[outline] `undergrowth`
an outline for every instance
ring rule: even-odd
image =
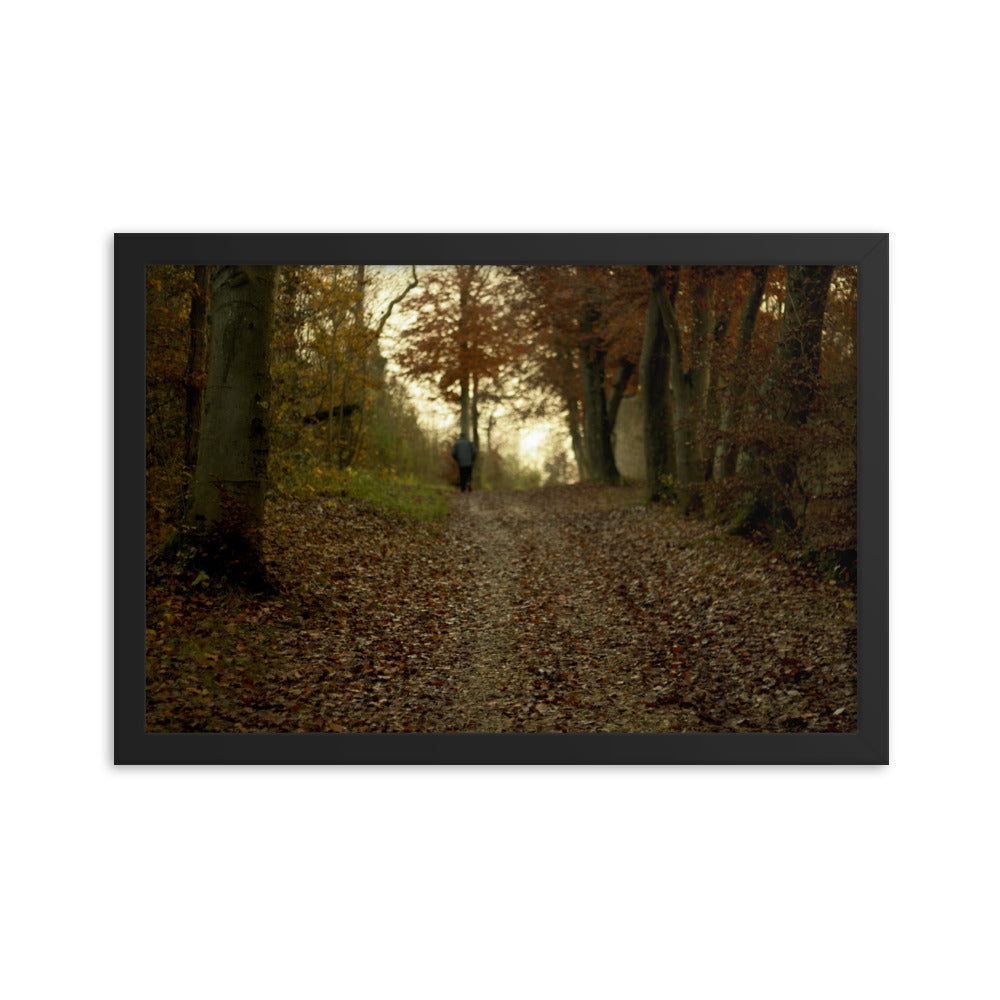
[[[273,485],[269,498],[273,500],[292,499],[309,499],[321,497],[339,497],[367,505],[382,513],[399,515],[428,524],[441,524],[445,519],[448,509],[446,496],[449,489],[444,485],[429,485],[408,476],[399,476],[392,472],[350,468],[335,470],[311,464],[289,469],[279,482]]]

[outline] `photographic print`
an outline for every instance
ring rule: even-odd
[[[141,663],[123,661],[139,644],[123,642],[116,670],[116,760],[127,761],[366,762],[884,762],[887,756],[885,510],[887,236],[185,236],[116,236],[117,411],[136,408],[138,342],[144,366],[142,557],[124,568],[143,596],[117,600],[120,628],[142,624]],[[118,505],[132,508],[136,450],[118,447]],[[859,653],[859,595],[865,645]]]

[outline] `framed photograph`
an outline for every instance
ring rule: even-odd
[[[516,764],[888,764],[888,235],[872,234],[119,234],[115,235],[115,763]]]

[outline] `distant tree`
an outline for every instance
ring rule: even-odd
[[[720,434],[713,461],[713,479],[720,481],[735,474],[737,451],[728,433],[741,422],[749,374],[750,354],[757,322],[768,279],[768,266],[752,266],[750,286],[741,313],[731,383],[725,387],[720,426]]]
[[[778,338],[765,384],[765,393],[773,417],[795,424],[802,424],[813,408],[819,385],[822,329],[827,297],[833,272],[833,266],[794,266],[787,267],[785,306]]]
[[[414,267],[409,278],[360,265],[294,265],[279,269],[276,303],[276,325],[272,356],[272,376],[274,380],[272,470],[279,481],[292,472],[317,463],[342,469],[361,460],[370,444],[372,425],[370,406],[384,378],[384,359],[380,353],[379,336],[396,306],[418,284]]]
[[[440,440],[438,434],[422,425],[418,410],[410,398],[405,385],[394,377],[388,376],[381,387],[374,392],[369,411],[369,437],[366,459],[372,466],[402,477],[425,482],[438,482],[441,477],[441,452],[447,453],[449,463],[452,442]]]
[[[805,511],[814,490],[803,477],[810,466],[824,466],[828,458],[842,448],[832,443],[821,378],[821,361],[825,310],[834,270],[833,266],[791,265],[785,268],[784,292],[778,331],[765,363],[757,371],[754,397],[743,418],[741,454],[737,466],[737,482],[743,494],[733,521],[733,530],[743,533],[760,530],[797,530],[802,527]]]
[[[824,314],[833,271],[833,266],[789,266],[787,270],[785,304],[780,330],[764,385],[764,397],[771,417],[794,433],[814,411],[819,392],[821,345]],[[795,525],[796,519],[786,496],[796,477],[796,462],[793,451],[787,447],[762,456],[778,488],[769,499],[771,518],[785,525]]]
[[[671,501],[675,498],[676,465],[674,448],[673,419],[670,391],[670,341],[659,303],[659,296],[665,294],[672,300],[676,290],[676,274],[661,267],[652,266],[648,268],[650,276],[650,288],[640,368],[640,375],[647,496],[652,501],[664,500]]]
[[[681,278],[686,282],[685,297],[687,321],[682,324],[676,302],[669,293],[666,280],[653,269],[653,293],[663,327],[661,338],[665,338],[668,361],[676,478],[677,503],[682,512],[689,513],[701,508],[706,465],[703,429],[714,348],[724,334],[728,321],[728,304],[725,298],[717,295],[719,273],[717,269],[702,267],[682,267]]]
[[[525,266],[511,269],[518,280],[520,307],[527,316],[526,325],[533,331],[534,383],[557,399],[566,421],[581,478],[613,483],[621,481],[612,449],[612,435],[619,407],[638,364],[642,337],[642,311],[646,300],[641,268],[581,265],[577,266]]]
[[[506,398],[508,383],[513,384],[526,347],[520,329],[511,313],[509,296],[501,270],[486,265],[456,265],[425,269],[420,289],[408,298],[404,313],[406,319],[396,360],[406,376],[430,388],[438,398],[456,407],[460,431],[480,448],[480,414],[485,405]]]
[[[605,377],[607,349],[598,329],[601,312],[593,306],[583,303],[579,323],[579,356],[583,381],[584,433],[590,479],[615,485],[620,482],[621,478],[615,462],[611,438],[612,426],[608,410]]]

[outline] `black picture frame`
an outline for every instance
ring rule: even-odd
[[[885,764],[889,763],[888,638],[888,234],[125,234],[114,237],[115,557],[114,761],[120,764]],[[766,734],[666,733],[660,734],[490,733],[170,734],[145,732],[144,395],[144,325],[145,267],[154,264],[210,264],[230,263],[423,264],[469,262],[555,264],[854,264],[858,274],[858,730],[843,734]]]

